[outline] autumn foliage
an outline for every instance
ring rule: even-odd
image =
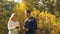
[[[17,17],[18,17],[18,19],[20,21],[21,33],[23,33],[24,21],[26,18],[24,13],[27,8],[29,8],[33,10],[31,11],[31,16],[33,16],[34,18],[36,18],[37,21],[37,30],[36,30],[36,34],[58,34],[59,33],[60,34],[60,15],[59,15],[59,12],[57,10],[54,12],[55,13],[55,15],[54,14],[52,14],[47,10],[45,11],[42,9],[42,11],[40,11],[40,9],[38,10],[38,8],[37,8],[38,6],[35,6],[36,3],[35,3],[36,1],[35,2],[32,2],[33,3],[33,6],[31,5],[31,1],[34,1],[34,0],[31,0],[30,2],[28,2],[28,0],[27,0],[27,2],[23,2],[24,3],[18,4],[18,3],[14,4],[14,6],[10,12],[6,12],[5,9],[3,11],[0,11],[0,29],[1,29],[0,31],[2,32],[0,32],[1,34],[7,34],[8,33],[7,25],[9,18],[11,16],[12,13],[17,13],[18,15]],[[59,17],[57,18],[56,17],[59,15]],[[2,9],[0,4],[0,8]],[[28,3],[27,2],[28,2]],[[27,4],[26,4],[27,3]],[[29,4],[28,3],[29,3]],[[40,7],[39,7],[40,8]]]

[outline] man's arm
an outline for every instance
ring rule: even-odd
[[[33,20],[31,20],[32,27],[31,25],[30,30],[36,30],[37,28],[37,22],[35,18],[33,18]]]
[[[27,20],[24,25],[24,29],[23,27],[24,31],[28,31],[29,29],[29,22]]]

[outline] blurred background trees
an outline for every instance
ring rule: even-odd
[[[13,1],[14,0],[10,1],[4,0],[0,0],[0,34],[8,34],[7,24],[10,16],[11,16],[12,13],[18,13],[19,17],[18,15],[19,22],[20,20],[21,32],[22,30],[24,25],[24,21],[26,17],[25,18],[24,12],[26,9],[30,9],[32,11],[31,16],[35,17],[37,21],[37,26],[38,24],[37,28],[38,26],[36,33],[39,34],[58,34],[60,31],[60,0],[23,0],[22,3],[18,3]]]

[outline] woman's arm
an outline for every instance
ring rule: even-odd
[[[17,27],[16,27],[20,32],[20,24],[21,23],[17,22]]]
[[[10,20],[8,23],[8,30],[13,30],[15,27],[12,26],[12,22]]]

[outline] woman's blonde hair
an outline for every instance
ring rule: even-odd
[[[15,15],[18,15],[16,13],[12,13],[12,14],[9,20],[12,20]]]

